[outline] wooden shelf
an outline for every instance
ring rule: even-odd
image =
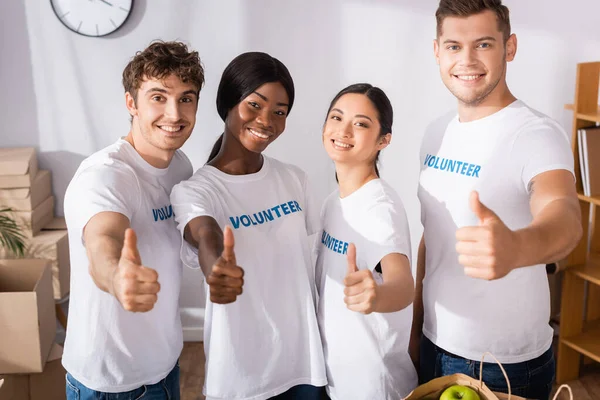
[[[595,122],[599,123],[600,121],[600,105],[599,105],[595,113],[577,113],[576,116],[577,119],[583,120],[591,122]],[[575,109],[574,104],[565,104],[564,108],[567,110],[575,111]]]
[[[578,193],[578,196],[579,200],[584,201],[590,203],[596,204],[596,205],[600,206],[600,198],[587,196],[581,193]]]
[[[600,286],[600,264],[596,262],[591,262],[587,264],[579,266],[568,267],[567,270],[583,280],[590,282],[596,285]]]
[[[600,123],[599,89],[600,85],[600,62],[587,62],[577,64],[574,104],[566,104],[563,108],[573,111],[571,138],[571,148],[574,158],[579,200],[582,212],[583,239],[567,258],[562,283],[559,342],[557,361],[556,382],[561,384],[578,378],[581,364],[581,354],[600,363],[600,259],[596,258],[600,250],[600,208],[591,206],[600,205],[600,197],[585,196],[582,189],[578,145],[578,130]]]
[[[600,123],[600,113],[598,110],[597,112],[593,114],[589,114],[577,113],[577,118],[583,120],[591,122],[595,122]]]
[[[600,363],[600,321],[595,321],[587,325],[583,333],[575,336],[561,339],[561,343],[594,360]]]
[[[574,111],[575,109],[575,105],[573,104],[565,104],[564,107],[565,111],[566,110]],[[598,110],[596,111],[600,112],[600,104],[598,106]]]

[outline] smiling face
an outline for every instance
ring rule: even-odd
[[[353,164],[373,164],[378,152],[387,146],[391,139],[391,133],[382,134],[377,110],[371,101],[365,94],[349,93],[340,97],[329,111],[323,131],[323,144],[330,158],[336,163]]]
[[[225,124],[226,133],[233,137],[246,149],[254,153],[262,153],[285,129],[289,103],[288,95],[282,84],[278,82],[269,82],[260,86],[242,100],[227,113]]]
[[[505,45],[502,32],[498,28],[497,16],[490,10],[466,17],[446,17],[443,21],[440,35],[434,42],[434,49],[436,60],[440,67],[440,74],[445,85],[460,102],[468,106],[478,106],[488,99],[503,96],[507,90],[506,83],[506,64],[514,59],[516,51],[516,37],[511,35]]]
[[[198,101],[198,89],[190,83],[184,83],[176,75],[171,75],[163,79],[145,79],[140,86],[135,99],[128,91],[126,95],[127,108],[132,116],[132,133],[136,148],[143,153],[159,157],[166,153],[172,153],[181,147],[190,136],[195,124]]]

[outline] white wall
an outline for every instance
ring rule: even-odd
[[[296,83],[297,97],[285,134],[269,149],[269,154],[305,168],[312,178],[317,196],[322,199],[334,188],[333,169],[321,147],[320,131],[328,103],[335,93],[345,85],[359,81],[367,81],[383,88],[392,100],[395,111],[393,145],[384,151],[382,172],[404,199],[412,232],[413,248],[421,236],[420,210],[416,195],[418,172],[418,152],[421,135],[430,120],[455,106],[454,100],[442,85],[432,53],[432,40],[435,34],[436,0],[287,0],[136,0],[132,17],[121,30],[106,38],[90,38],[77,35],[63,27],[55,17],[48,0],[0,1],[0,65],[1,111],[0,146],[37,146],[42,167],[53,170],[54,191],[58,201],[56,213],[61,214],[64,191],[78,164],[83,158],[127,133],[129,125],[127,112],[124,106],[121,72],[133,53],[147,46],[152,39],[183,40],[199,51],[206,69],[206,85],[201,94],[196,130],[184,148],[196,168],[202,165],[222,126],[214,105],[220,74],[229,61],[240,52],[252,50],[267,51],[288,65]],[[569,116],[562,105],[573,100],[576,62],[600,61],[600,36],[597,25],[600,3],[596,0],[504,0],[511,9],[513,28],[519,39],[517,59],[509,66],[509,84],[514,93],[532,106],[557,119],[569,130]],[[203,303],[199,274],[186,270],[182,298],[183,307],[201,307]]]

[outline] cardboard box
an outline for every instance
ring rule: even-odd
[[[0,189],[0,209],[5,208],[10,208],[16,211],[30,211],[34,209],[45,200],[52,195],[51,180],[51,175],[50,171],[44,170],[40,170],[37,174],[30,188],[22,188]]]
[[[44,227],[52,221],[54,217],[54,197],[51,196],[46,199],[32,211],[12,211],[8,213],[16,222],[21,227],[21,231],[26,238],[31,238],[38,234],[41,230]]]
[[[30,187],[32,182],[38,171],[38,162],[35,150],[34,148],[4,148],[0,150],[0,188],[15,188]]]
[[[52,266],[52,280],[54,297],[55,301],[64,298],[69,291],[70,277],[70,262],[68,237],[67,230],[43,230],[36,236],[26,240],[25,258],[36,259],[45,259],[50,261]],[[0,259],[15,259],[19,257],[6,249],[0,247]]]
[[[17,260],[0,260],[0,332],[2,332],[0,342],[0,374],[23,373],[41,373],[48,357],[56,334],[56,316],[53,295],[50,264],[48,260],[26,259]]]
[[[65,297],[69,293],[70,277],[70,260],[68,234],[66,230],[52,230],[48,231],[43,231],[37,236],[31,239],[30,246],[27,250],[36,256],[32,258],[43,258],[51,261],[52,270],[53,295],[55,300],[59,300]]]
[[[44,227],[43,226],[42,230],[65,230],[67,229],[66,222],[64,217],[54,217],[54,219]]]
[[[5,400],[64,400],[66,397],[66,372],[61,363],[62,352],[62,348],[59,344],[54,343],[43,372],[38,374],[18,375],[3,375],[4,385],[0,387],[0,399]]]

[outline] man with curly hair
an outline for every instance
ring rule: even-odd
[[[184,43],[158,41],[134,56],[122,73],[126,105],[132,119],[129,134],[84,160],[70,183],[66,193],[64,208],[69,235],[70,255],[72,268],[69,318],[63,360],[67,373],[67,399],[148,399],[179,399],[179,369],[177,361],[183,345],[182,330],[179,312],[179,297],[182,269],[179,251],[181,244],[169,198],[172,186],[192,176],[192,165],[180,148],[190,136],[195,124],[199,94],[204,82],[204,72],[197,52],[188,50]]]

